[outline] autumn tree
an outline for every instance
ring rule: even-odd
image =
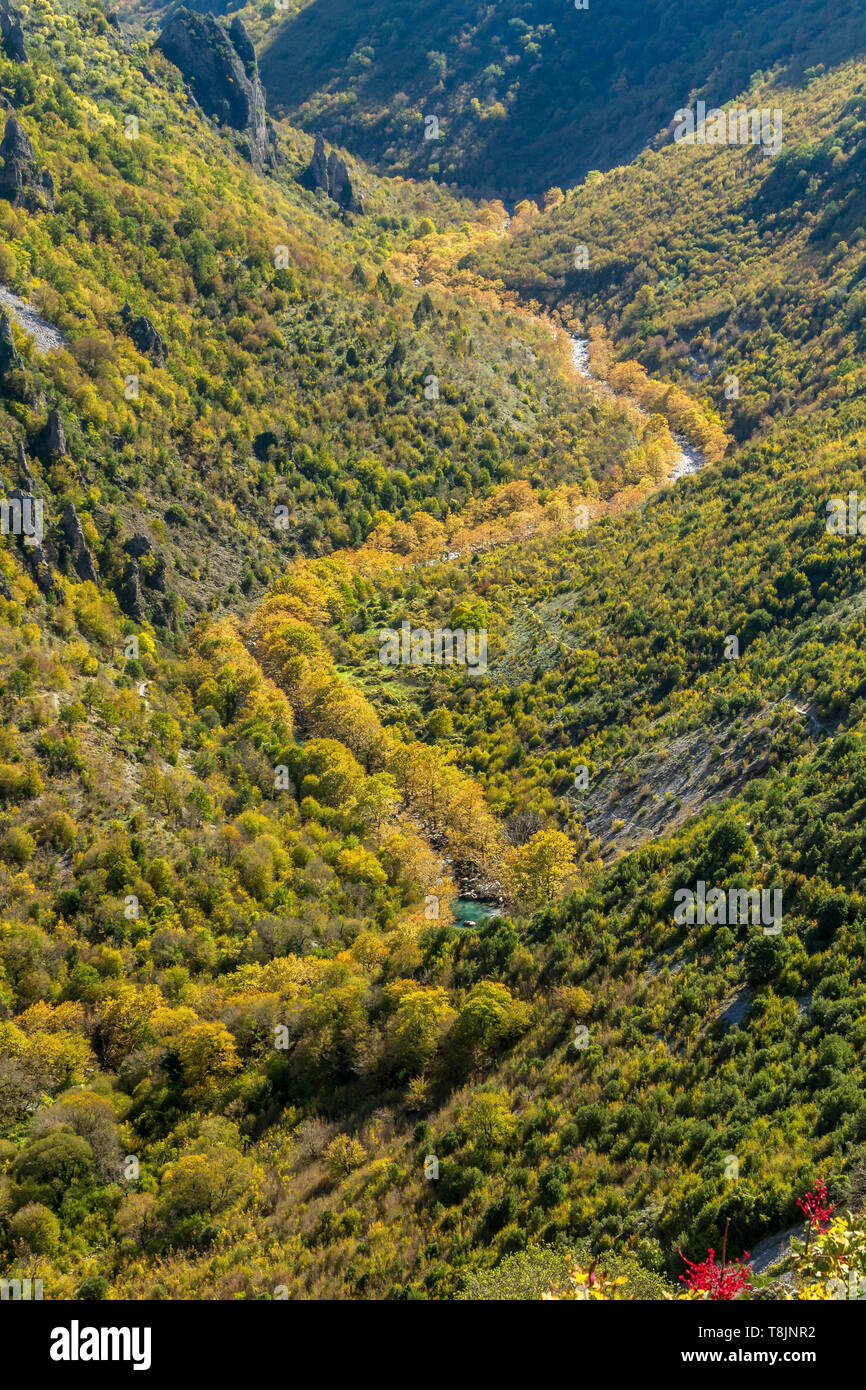
[[[540,829],[523,845],[512,848],[506,859],[504,880],[507,897],[524,911],[531,912],[547,907],[557,899],[574,868],[574,846],[569,837],[556,829]]]
[[[176,1047],[182,1082],[187,1095],[192,1099],[203,1096],[226,1081],[240,1069],[241,1063],[238,1057],[234,1037],[221,1022],[202,1022],[186,1030],[179,1038]]]
[[[474,1064],[490,1057],[501,1047],[513,1041],[528,1028],[531,1016],[529,1006],[514,998],[504,984],[492,981],[482,981],[471,989],[459,1009],[451,1034],[450,1042],[456,1056],[467,1064]]]
[[[386,1005],[391,1011],[384,1032],[386,1054],[397,1075],[401,1077],[416,1076],[424,1071],[435,1055],[441,1039],[455,1015],[446,990],[440,987],[425,986],[410,980],[400,980],[387,985],[385,993]]]

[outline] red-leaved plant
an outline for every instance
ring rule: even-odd
[[[814,1185],[814,1189],[806,1193],[804,1197],[798,1199],[797,1204],[805,1216],[808,1222],[804,1254],[808,1250],[810,1241],[813,1230],[822,1231],[828,1226],[835,1205],[829,1203],[827,1188],[823,1180],[818,1179]]]
[[[706,1259],[698,1263],[690,1262],[678,1246],[679,1254],[688,1267],[686,1274],[679,1276],[680,1282],[686,1282],[690,1292],[706,1294],[708,1299],[714,1301],[731,1301],[743,1290],[750,1291],[752,1287],[749,1278],[752,1272],[750,1264],[746,1263],[749,1259],[749,1252],[744,1252],[743,1256],[730,1264],[726,1262],[727,1239],[730,1222],[728,1217],[725,1229],[721,1265],[715,1265],[715,1250],[709,1247]]]

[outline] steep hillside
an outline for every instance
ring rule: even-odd
[[[723,416],[729,429],[742,440],[779,417],[859,394],[863,386],[862,362],[866,226],[864,180],[866,91],[862,64],[848,64],[795,88],[782,81],[754,85],[728,107],[780,112],[782,145],[774,158],[757,146],[672,144],[602,176],[597,173],[545,211],[525,204],[500,241],[467,256],[466,264],[553,309],[577,330],[604,329],[618,358],[637,358],[649,372],[680,383]]]
[[[632,158],[668,126],[678,106],[700,97],[712,104],[730,100],[760,71],[777,71],[796,85],[815,64],[832,65],[864,51],[859,9],[855,1],[758,5],[741,0],[723,6],[699,0],[682,9],[654,0],[607,0],[582,9],[546,0],[531,4],[515,0],[490,8],[463,1],[423,9],[395,0],[359,6],[336,0],[312,0],[283,14],[266,4],[254,29],[271,108],[311,131],[320,130],[385,172],[454,181],[467,191],[516,199],[580,181],[589,169],[605,169]],[[438,137],[431,138],[430,116],[438,118]]]
[[[534,1290],[569,1250],[621,1277],[629,1297],[663,1298],[709,1246],[782,1248],[808,1188],[826,1181],[842,1247],[861,1257],[866,1183],[866,1019],[864,538],[858,522],[866,439],[859,291],[862,64],[754,88],[763,104],[784,101],[790,142],[773,162],[750,150],[659,149],[538,209],[458,198],[435,182],[380,176],[357,158],[265,114],[249,34],[240,24],[176,13],[161,45],[127,36],[89,0],[38,0],[3,34],[0,286],[0,706],[0,1278],[42,1278],[47,1299],[481,1298]],[[803,42],[851,46],[850,13],[734,8],[755,60],[802,23]],[[794,1256],[797,1297],[829,1298],[828,1231]],[[508,11],[482,16],[457,53],[469,64]],[[697,473],[676,479],[682,434],[701,451]],[[605,138],[613,150],[627,117],[611,96]],[[744,85],[733,57],[707,75],[723,87]],[[775,1272],[758,1272],[753,1297],[783,1297]],[[698,13],[687,41],[718,59]],[[711,389],[723,371],[738,376],[738,398]],[[312,6],[289,18],[286,34],[321,17]],[[589,271],[574,270],[574,240],[590,246]],[[669,16],[657,44],[687,37]]]
[[[545,329],[500,311],[494,296],[467,291],[459,305],[442,294],[433,265],[426,291],[411,283],[418,256],[442,232],[469,248],[491,217],[436,190],[381,183],[354,171],[368,211],[356,218],[299,183],[312,151],[304,137],[284,134],[272,173],[257,173],[243,156],[247,138],[206,122],[163,55],[140,44],[130,50],[96,9],[61,26],[47,9],[27,21],[29,64],[2,59],[0,85],[31,148],[34,169],[52,169],[56,193],[34,212],[20,199],[0,202],[5,240],[0,255],[0,284],[39,311],[66,342],[45,356],[13,318],[14,357],[7,364],[1,446],[10,486],[20,481],[15,460],[21,442],[53,529],[70,501],[78,510],[100,579],[123,595],[126,543],[138,535],[165,560],[167,583],[144,599],[148,615],[163,627],[262,585],[286,558],[363,542],[386,510],[406,521],[419,509],[443,518],[516,478],[532,478],[534,487],[562,482],[580,448],[583,474],[603,485],[615,457],[600,412],[566,385]],[[66,446],[47,450],[40,434],[52,409],[60,412]],[[66,33],[61,53],[48,53],[56,32]]]

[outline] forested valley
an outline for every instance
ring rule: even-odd
[[[0,1165],[0,1279],[41,1281],[46,1300],[830,1299],[866,1273],[866,690],[863,479],[866,460],[866,71],[849,5],[751,14],[752,40],[695,23],[672,65],[659,15],[608,85],[612,45],[635,8],[626,0],[594,30],[577,115],[542,58],[567,18],[510,2],[481,19],[456,2],[404,47],[402,6],[376,4],[329,35],[318,5],[243,7],[226,14],[125,4],[119,17],[91,0],[0,1]],[[678,105],[704,91],[720,102],[784,112],[782,149],[677,142],[668,129]],[[423,139],[430,102],[451,134],[432,152]],[[466,26],[462,47],[438,53],[445,22]],[[608,100],[586,167],[591,105]],[[505,101],[504,72],[533,69]]]

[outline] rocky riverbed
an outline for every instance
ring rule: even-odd
[[[674,438],[680,450],[680,454],[670,475],[670,481],[674,482],[684,476],[695,473],[703,467],[706,461],[702,453],[688,442],[684,436],[674,434]],[[612,398],[615,394],[590,370],[589,351],[589,338],[572,338],[572,361],[576,370],[580,375],[603,385]]]

